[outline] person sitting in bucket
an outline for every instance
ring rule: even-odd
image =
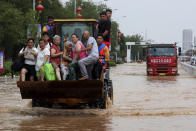
[[[56,34],[53,38],[53,43],[54,43],[50,49],[51,56],[50,58],[50,62],[55,70],[56,74],[57,80],[61,80],[60,68],[61,60],[61,55],[63,55],[63,53],[60,49],[60,47],[61,37],[57,35]]]
[[[43,65],[46,65],[44,64],[49,63],[50,52],[48,48],[47,48],[45,44],[44,39],[40,39],[39,42],[39,44],[40,50],[38,50],[37,61],[36,59],[36,64],[35,69],[36,67],[36,72],[38,79],[39,80],[44,81],[44,73],[42,69]]]
[[[22,49],[21,50],[18,55],[19,56],[24,56],[24,60],[25,59],[23,68],[21,70],[21,81],[25,81],[26,79],[26,75],[27,73],[30,77],[30,81],[34,81],[36,76],[35,66],[36,62],[36,58],[38,54],[38,52],[36,48],[34,46],[34,40],[33,38],[29,38],[28,41],[28,42],[27,46]]]
[[[88,54],[89,55],[85,58],[81,60],[79,60],[78,64],[81,72],[82,74],[82,78],[78,79],[80,80],[84,80],[89,79],[88,73],[87,72],[87,68],[85,68],[89,65],[94,65],[97,61],[99,57],[98,48],[96,40],[95,41],[94,37],[90,37],[90,33],[87,31],[86,30],[83,34],[83,37],[86,41],[87,39],[87,48],[81,50],[81,52],[87,52]]]
[[[68,65],[72,62],[72,57],[71,59],[72,55],[72,44],[69,40],[68,42],[68,37],[64,39],[64,48],[63,55],[63,59],[61,63],[61,70],[62,78],[63,80],[67,80],[67,77],[69,73]]]

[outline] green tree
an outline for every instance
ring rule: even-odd
[[[112,52],[116,52],[116,48],[118,44],[118,36],[117,38],[118,30],[119,26],[117,22],[113,21],[112,20],[111,31],[111,50]]]
[[[143,41],[143,37],[141,35],[137,34],[135,35],[129,36],[131,35],[126,36],[126,37],[125,41],[128,42],[136,42],[136,44],[140,44],[141,41]]]
[[[5,54],[6,58],[9,58],[13,56],[16,56],[16,51],[18,51],[21,46],[25,44],[26,40],[26,28],[28,24],[35,23],[34,17],[33,17],[35,13],[31,10],[27,11],[29,12],[24,13],[18,9],[17,9],[11,4],[7,2],[0,2],[0,13],[1,11],[0,18],[0,23],[1,27],[0,28],[0,48],[4,50],[5,50]]]
[[[40,21],[42,25],[47,23],[47,20],[48,16],[52,16],[57,19],[63,19],[63,18],[65,19],[70,17],[69,12],[67,12],[67,11],[59,1],[60,0],[44,0],[42,3],[43,7],[44,5],[44,10],[43,10],[41,14],[40,12]]]
[[[143,37],[141,35],[137,34],[136,35],[128,36],[130,35],[126,36],[125,41],[128,42],[136,42],[136,45],[132,46],[131,47],[131,54],[132,58],[130,59],[135,60],[140,59],[144,59],[143,56],[143,46],[140,45],[140,42],[143,41]]]
[[[122,57],[120,58],[125,58],[127,54],[127,50],[126,41],[126,37],[122,32],[121,35],[121,40],[119,42],[120,47],[120,51],[118,52],[118,56]]]
[[[10,4],[15,8],[16,8],[24,13],[28,11],[28,10],[33,8],[33,1],[31,0],[0,0],[6,2]]]
[[[102,10],[103,12],[103,9],[107,8],[107,6],[103,4],[99,4],[97,5],[91,0],[87,1],[81,0],[77,0],[77,4],[76,6],[77,8],[80,7],[82,8],[82,13],[81,11],[82,18],[88,19],[89,18],[93,19],[97,19],[99,18],[99,14]],[[76,18],[78,17],[74,16],[74,0],[68,0],[70,1],[66,2],[65,7],[66,13],[67,11],[69,15],[70,13],[70,18]]]
[[[191,49],[185,52],[186,57],[187,56],[193,56],[194,55],[195,56],[196,55],[196,51],[192,49]]]
[[[5,51],[5,55],[6,57],[10,57],[12,54],[9,53],[12,52],[13,48],[13,45],[20,43],[24,33],[24,29],[21,29],[23,23],[20,21],[24,19],[22,17],[22,12],[20,10],[16,9],[11,5],[5,2],[0,2],[0,13],[1,11],[0,18],[0,25],[3,25],[0,31],[1,37],[1,41],[0,48],[4,49]]]

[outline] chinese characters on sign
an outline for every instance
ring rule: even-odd
[[[3,72],[4,70],[4,52],[2,51],[0,51],[0,72]]]

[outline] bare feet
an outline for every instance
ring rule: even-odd
[[[83,77],[78,80],[87,80],[87,78]]]

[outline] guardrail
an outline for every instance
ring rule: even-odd
[[[181,65],[184,70],[190,74],[194,76],[196,76],[196,66],[193,66],[187,63],[185,63],[181,62]]]

